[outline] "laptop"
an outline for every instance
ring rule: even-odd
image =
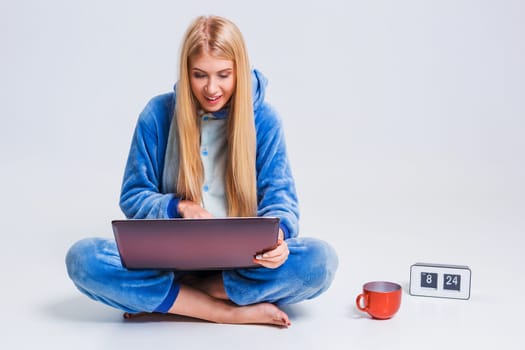
[[[235,218],[177,219],[144,219],[112,220],[112,227],[123,266],[129,269],[194,270],[217,270],[258,267],[253,261],[254,256],[275,247],[277,243],[279,227],[279,218],[271,217],[237,217]]]

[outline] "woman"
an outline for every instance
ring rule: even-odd
[[[255,259],[261,268],[227,270],[216,273],[191,273],[176,271],[129,271],[122,267],[114,239],[90,238],[79,241],[68,252],[66,260],[69,275],[81,292],[92,298],[129,313],[154,312],[178,314],[221,323],[259,323],[289,327],[290,319],[278,306],[313,298],[327,289],[333,279],[337,266],[337,256],[332,248],[320,240],[309,238],[298,238],[298,206],[294,183],[287,157],[283,133],[277,113],[263,100],[267,80],[256,70],[251,70],[242,35],[233,23],[221,17],[199,17],[191,24],[186,33],[181,52],[179,80],[173,92],[153,98],[140,115],[133,138],[124,176],[120,204],[127,218],[197,218],[235,216],[272,216],[280,218],[279,245]]]

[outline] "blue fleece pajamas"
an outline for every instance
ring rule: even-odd
[[[294,182],[287,157],[283,131],[277,113],[264,99],[267,80],[255,69],[253,73],[253,95],[257,144],[256,170],[257,174],[258,216],[271,216],[280,218],[280,225],[291,253],[285,263],[276,269],[260,268],[226,270],[221,271],[227,296],[239,306],[262,302],[270,302],[278,305],[289,304],[316,297],[329,287],[334,277],[338,263],[337,254],[326,242],[317,239],[298,237],[298,225],[299,211]],[[149,102],[139,117],[133,138],[123,180],[120,205],[126,217],[135,219],[180,217],[177,208],[180,198],[176,196],[175,185],[177,181],[178,158],[176,124],[172,123],[175,100],[175,92],[155,97]],[[74,244],[67,253],[66,263],[69,276],[80,291],[93,299],[127,312],[167,312],[175,301],[180,288],[180,279],[189,272],[147,270],[129,271],[122,266],[114,239],[96,238],[86,238]],[[205,172],[205,179],[203,187],[203,207],[217,217],[226,216],[227,208],[224,194],[225,134],[228,112],[227,107],[220,111],[201,115],[201,155]]]

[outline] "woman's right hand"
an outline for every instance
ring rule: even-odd
[[[195,202],[188,200],[180,200],[177,209],[179,213],[184,218],[213,218],[212,214],[207,211]]]

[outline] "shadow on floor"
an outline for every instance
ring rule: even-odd
[[[60,321],[77,322],[113,323],[122,321],[122,312],[97,303],[81,295],[75,296],[52,300],[48,303],[42,306],[39,311],[43,316],[53,318]]]
[[[159,322],[210,323],[206,321],[194,318],[176,315],[155,313],[144,313],[132,315],[132,317],[124,318],[124,312],[93,301],[81,295],[54,300],[41,307],[39,311],[43,316],[53,318],[61,321],[87,323],[142,323]],[[291,320],[296,320],[304,317],[308,317],[308,308],[301,305],[285,305],[280,308],[287,313]]]

